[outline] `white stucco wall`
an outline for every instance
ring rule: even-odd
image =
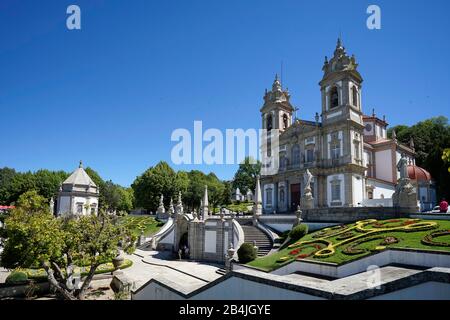
[[[59,215],[68,213],[72,213],[77,214],[77,206],[80,202],[83,206],[82,211],[82,215],[86,215],[91,213],[91,206],[95,206],[97,214],[98,206],[98,197],[83,197],[77,196],[73,197],[72,202],[70,196],[60,196],[58,200],[59,202],[59,209],[57,213]],[[90,207],[86,208],[85,206],[89,203]],[[71,206],[72,203],[72,208]]]
[[[364,197],[364,181],[362,177],[362,176],[357,175],[353,175],[352,178],[353,198],[353,205],[356,206],[361,205],[363,201]]]
[[[323,300],[323,298],[318,297],[277,287],[272,286],[235,277],[232,277],[200,293],[192,298],[192,300],[214,300],[218,299],[222,300]]]
[[[388,181],[393,181],[392,170],[392,152],[391,148],[386,150],[382,150],[382,151],[375,152],[376,178]]]
[[[385,183],[378,181],[379,180],[367,179],[367,184],[375,187],[373,191],[373,198],[376,199],[380,199],[385,198],[383,199],[391,198],[395,190],[395,186],[391,184]]]

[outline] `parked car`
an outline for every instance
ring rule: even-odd
[[[430,211],[427,213],[441,213],[440,210],[440,208],[438,204],[437,206],[436,206]],[[448,209],[447,212],[448,214]]]

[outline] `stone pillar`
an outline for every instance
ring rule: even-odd
[[[226,260],[225,267],[227,273],[231,271],[232,271],[232,263],[234,256],[234,255],[236,251],[233,247],[233,245],[231,242],[227,251],[227,256]]]
[[[259,174],[256,179],[255,196],[253,210],[253,224],[256,224],[258,218],[262,213],[262,201],[261,192],[260,179]]]
[[[209,215],[209,208],[208,193],[208,189],[207,185],[205,185],[205,189],[204,194],[202,201],[202,212],[203,220],[206,220]]]

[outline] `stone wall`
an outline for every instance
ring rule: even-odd
[[[407,208],[379,207],[338,207],[334,208],[316,208],[302,211],[302,217],[306,222],[310,221],[319,222],[336,222],[345,223],[354,222],[359,220],[372,219],[376,219],[381,220],[386,219],[406,217],[411,213],[416,213]]]

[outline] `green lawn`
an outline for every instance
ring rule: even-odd
[[[267,271],[272,271],[297,259],[320,261],[341,264],[390,248],[406,248],[450,252],[450,221],[425,220],[413,219],[391,219],[382,221],[372,220],[366,220],[351,224],[322,229],[307,235],[298,241],[287,246],[275,253],[252,261],[248,265]],[[445,231],[431,240],[436,244],[431,245],[423,240],[427,235],[439,231]]]
[[[140,236],[143,229],[144,235],[148,237],[158,232],[160,228],[165,224],[158,221],[154,218],[149,216],[139,216],[127,215],[129,216],[120,217],[118,222],[129,227],[132,231],[135,236]]]
[[[234,203],[226,206],[227,209],[231,211],[238,212],[242,212],[246,213],[252,210],[247,209],[251,206],[253,206],[252,202],[243,202],[239,203]]]

